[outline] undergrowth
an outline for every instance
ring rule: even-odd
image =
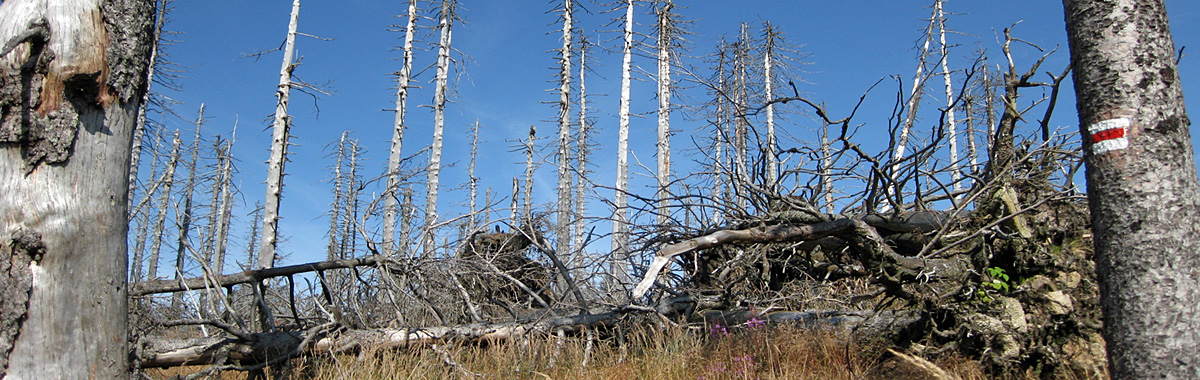
[[[890,357],[883,345],[869,345],[860,340],[848,343],[844,333],[785,326],[766,326],[752,319],[747,325],[735,327],[713,326],[703,330],[679,328],[646,328],[628,332],[607,334],[606,338],[589,339],[583,334],[572,336],[531,336],[493,344],[451,343],[399,350],[391,349],[368,350],[355,354],[323,355],[294,360],[291,378],[323,380],[358,379],[661,379],[713,380],[732,379],[883,379],[892,380],[933,378],[921,372],[903,368],[904,364],[883,360]],[[974,361],[952,357],[936,361],[937,365],[962,380],[984,379],[982,372]],[[187,368],[149,373],[154,379],[186,372]],[[245,374],[225,373],[221,379],[242,379]]]

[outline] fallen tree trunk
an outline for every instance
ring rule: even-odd
[[[131,285],[129,292],[131,296],[143,296],[153,294],[175,292],[206,288],[215,284],[220,287],[226,287],[238,284],[251,283],[274,277],[288,276],[301,273],[365,266],[377,266],[397,263],[392,259],[378,255],[372,255],[359,258],[316,262],[255,270],[248,270],[240,273],[211,277],[200,277],[176,280],[155,280],[140,282]]]
[[[327,329],[314,328],[307,331],[273,332],[251,334],[245,339],[226,337],[179,339],[147,336],[135,350],[134,355],[142,368],[160,368],[191,365],[220,364],[237,364],[245,365],[273,360],[287,356],[296,356],[351,352],[365,347],[380,348],[399,348],[428,345],[451,339],[479,342],[497,343],[534,333],[551,334],[559,331],[575,332],[588,328],[609,326],[628,314],[650,312],[649,308],[629,307],[602,312],[545,318],[533,322],[485,323],[405,329],[347,330],[329,334]],[[848,331],[857,328],[862,332],[875,333],[900,329],[919,320],[919,316],[916,312],[826,311],[806,312],[778,311],[759,316],[762,320],[774,323],[797,323],[808,328],[830,328],[841,331]],[[753,316],[744,311],[726,311],[719,314],[702,316],[707,323],[722,323],[729,326],[737,326]],[[689,302],[688,297],[679,297],[655,308],[658,313],[669,312],[680,304]],[[311,343],[301,347],[306,340]]]
[[[886,276],[885,281],[898,283],[899,280],[930,280],[937,279],[954,281],[963,280],[971,271],[971,264],[966,259],[924,259],[904,256],[895,252],[872,226],[860,219],[847,218],[825,222],[806,224],[787,224],[766,226],[740,230],[724,230],[664,246],[653,260],[644,277],[633,290],[632,299],[641,299],[655,283],[659,274],[675,256],[696,251],[733,243],[764,243],[814,240],[836,235],[850,243],[854,251],[869,269],[883,269]]]

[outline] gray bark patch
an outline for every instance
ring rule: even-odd
[[[75,89],[67,88],[64,95],[70,102],[43,115],[37,109],[43,100],[41,96],[49,65],[55,54],[43,50],[43,46],[35,40],[30,57],[20,68],[0,73],[0,146],[20,148],[28,171],[32,171],[39,163],[56,164],[65,163],[72,153],[78,128],[78,108],[83,107],[98,107],[93,100],[83,100],[80,96],[93,92],[89,88]],[[74,88],[87,81],[77,77],[89,77],[94,81],[96,76],[85,74],[67,78]]]
[[[25,230],[20,230],[0,242],[0,378],[4,377],[8,368],[9,357],[26,318],[32,282],[32,274],[29,263],[40,259],[47,249],[39,234]]]

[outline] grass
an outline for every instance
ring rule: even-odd
[[[913,368],[898,368],[909,365],[898,361],[882,366],[878,358],[885,358],[886,348],[849,343],[839,333],[790,327],[715,328],[706,331],[688,330],[682,328],[644,329],[623,334],[624,344],[618,344],[619,337],[591,341],[582,336],[561,338],[554,336],[538,336],[489,345],[467,344],[449,344],[405,350],[383,350],[362,352],[357,355],[328,355],[297,360],[297,378],[322,380],[345,379],[657,379],[719,380],[726,379],[848,379],[878,378],[891,380],[936,378]],[[935,363],[954,378],[968,380],[985,378],[976,363],[960,358],[949,358]]]

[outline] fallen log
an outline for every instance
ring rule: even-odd
[[[832,236],[836,236],[848,241],[868,269],[882,269],[895,280],[916,280],[927,281],[935,279],[962,280],[971,272],[971,265],[966,259],[926,259],[903,256],[894,251],[871,225],[855,217],[809,224],[788,224],[764,226],[740,230],[723,230],[664,246],[653,260],[643,278],[633,290],[632,299],[639,300],[653,287],[660,273],[674,257],[699,250],[735,243],[763,243],[814,240]]]
[[[365,266],[375,266],[397,263],[392,259],[378,255],[372,255],[359,258],[324,261],[254,270],[249,270],[239,273],[217,276],[210,278],[202,277],[174,280],[154,280],[139,282],[132,284],[129,291],[130,296],[143,296],[152,294],[176,292],[205,288],[211,286],[214,282],[220,287],[226,287],[238,284],[253,283],[268,278],[286,276],[309,272]]]
[[[652,309],[635,306],[588,314],[565,316],[552,316],[528,323],[480,323],[455,326],[440,326],[406,329],[379,329],[347,330],[329,333],[327,329],[314,328],[307,331],[273,332],[250,334],[249,340],[226,337],[175,339],[160,337],[145,337],[135,349],[134,356],[138,361],[140,368],[161,368],[187,365],[260,363],[286,356],[313,355],[350,352],[367,347],[378,348],[399,348],[429,345],[452,339],[467,341],[496,343],[531,334],[553,334],[559,331],[574,332],[587,328],[609,326],[628,314],[649,312],[655,310],[660,313],[674,309],[676,304],[690,302],[682,297]],[[796,323],[807,328],[830,328],[841,331],[849,331],[856,328],[861,332],[876,333],[900,329],[918,320],[919,316],[913,312],[828,311],[802,312],[776,311],[759,317],[769,323]],[[717,316],[701,316],[706,323],[733,326],[744,322],[752,316],[745,311],[729,311]],[[300,347],[303,341],[310,342],[304,347]]]

